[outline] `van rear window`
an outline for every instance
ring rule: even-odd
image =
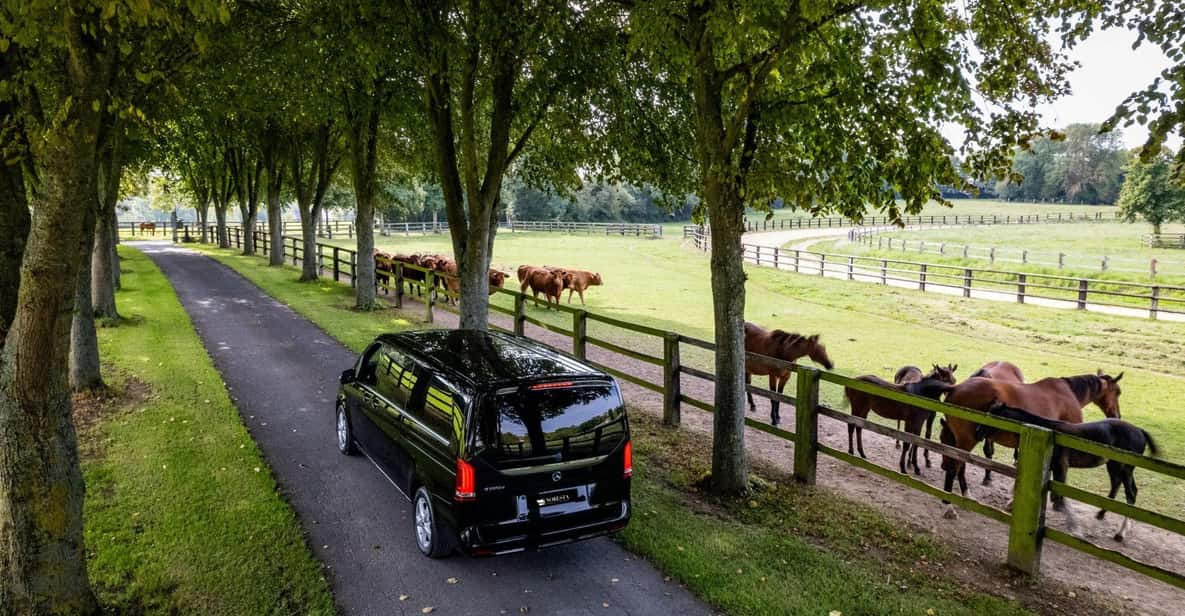
[[[624,407],[616,388],[602,383],[534,389],[524,387],[488,397],[480,416],[479,437],[491,461],[502,466],[517,466],[586,458],[606,454],[618,446],[626,437],[626,423]]]

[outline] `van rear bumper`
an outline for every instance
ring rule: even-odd
[[[465,527],[459,531],[461,548],[465,553],[476,556],[490,556],[525,551],[531,551],[606,535],[624,529],[628,524],[631,513],[630,500],[619,502],[619,513],[590,522],[574,518],[569,525],[559,521],[553,521],[548,524],[549,528],[541,529],[542,524],[535,522],[526,522],[515,524],[510,532],[501,525],[480,526],[476,525]]]

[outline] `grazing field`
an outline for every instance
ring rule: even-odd
[[[278,493],[276,485],[167,279],[138,251],[122,249],[123,287],[117,298],[126,321],[118,327],[100,329],[100,346],[111,391],[97,397],[81,397],[75,405],[87,491],[84,513],[90,577],[106,612],[122,614],[334,614],[335,608],[320,567],[309,550],[293,513]]]
[[[958,215],[962,216],[973,215],[994,215],[1005,216],[1057,214],[1061,213],[1068,215],[1072,213],[1076,215],[1088,214],[1092,216],[1098,212],[1103,212],[1103,216],[1109,216],[1116,209],[1110,206],[1071,205],[1066,204],[1013,202],[989,199],[960,199],[951,201],[955,207],[946,207],[936,201],[928,202],[918,215]],[[802,211],[786,208],[774,210],[774,219],[808,217],[810,215]],[[764,219],[764,214],[752,212],[745,216],[750,220],[758,221]],[[868,211],[867,216],[884,216],[882,211]]]
[[[1164,447],[1166,459],[1185,461],[1185,421],[1180,416],[1179,401],[1185,398],[1185,343],[1178,324],[925,294],[903,289],[798,275],[751,266],[747,288],[747,318],[760,324],[803,333],[820,333],[839,371],[851,375],[871,373],[890,379],[897,368],[904,364],[958,363],[960,379],[988,360],[1005,359],[1020,364],[1029,379],[1092,373],[1101,368],[1113,375],[1126,370],[1121,403],[1124,417],[1149,430]],[[586,291],[589,309],[613,317],[709,339],[713,336],[707,257],[672,239],[657,241],[519,233],[498,235],[493,265],[509,272],[522,263],[558,265],[600,271],[606,284]],[[1140,504],[1175,513],[1185,506],[1185,485],[1137,472],[1141,485]],[[381,238],[379,249],[394,252],[450,252],[449,241],[444,235],[424,238]],[[1104,470],[1071,472],[1071,482],[1105,492]],[[530,306],[530,315],[567,326],[570,317]],[[823,388],[822,399],[837,408],[843,405],[839,388]],[[621,342],[622,335],[615,329],[591,330],[589,334]],[[710,368],[711,358],[688,353],[684,362]],[[659,345],[641,341],[643,352],[662,355]],[[1087,418],[1102,418],[1102,413],[1093,407],[1086,412]]]

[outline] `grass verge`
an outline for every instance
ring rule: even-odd
[[[718,501],[697,492],[694,484],[706,474],[709,446],[704,437],[665,429],[643,412],[634,413],[637,472],[634,479],[635,517],[620,541],[714,605],[730,613],[747,614],[993,614],[1031,613],[1015,599],[997,597],[974,584],[946,575],[943,562],[949,556],[938,542],[904,529],[885,515],[822,491],[797,487],[771,469],[759,471],[768,479],[750,500]],[[229,266],[351,348],[360,350],[379,332],[419,325],[390,311],[360,313],[353,310],[349,287],[331,282],[297,283],[294,268],[268,268],[261,260],[207,247],[199,249]],[[1025,594],[1045,611],[1052,601],[1037,601],[1047,590]]]
[[[84,512],[90,576],[103,605],[114,613],[273,614],[333,614],[336,609],[319,565],[306,546],[294,513],[278,494],[277,487],[167,279],[142,253],[121,247],[123,274],[120,308],[126,318],[119,327],[100,329],[100,345],[111,390],[102,397],[82,397],[77,410],[87,494]]]

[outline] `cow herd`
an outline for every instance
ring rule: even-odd
[[[402,278],[410,283],[409,287],[421,296],[429,271],[435,273],[433,286],[446,290],[449,303],[455,303],[461,289],[458,264],[451,258],[436,254],[392,254],[376,251],[375,256],[376,280],[380,288],[390,289],[398,263],[411,267],[402,267]],[[523,294],[530,288],[538,304],[539,293],[543,294],[548,305],[554,304],[558,306],[563,291],[568,289],[568,304],[572,299],[572,294],[577,294],[584,305],[584,293],[589,287],[603,284],[601,274],[594,272],[563,267],[522,265],[518,267],[517,274]],[[490,296],[504,286],[508,273],[490,267],[488,274]]]

